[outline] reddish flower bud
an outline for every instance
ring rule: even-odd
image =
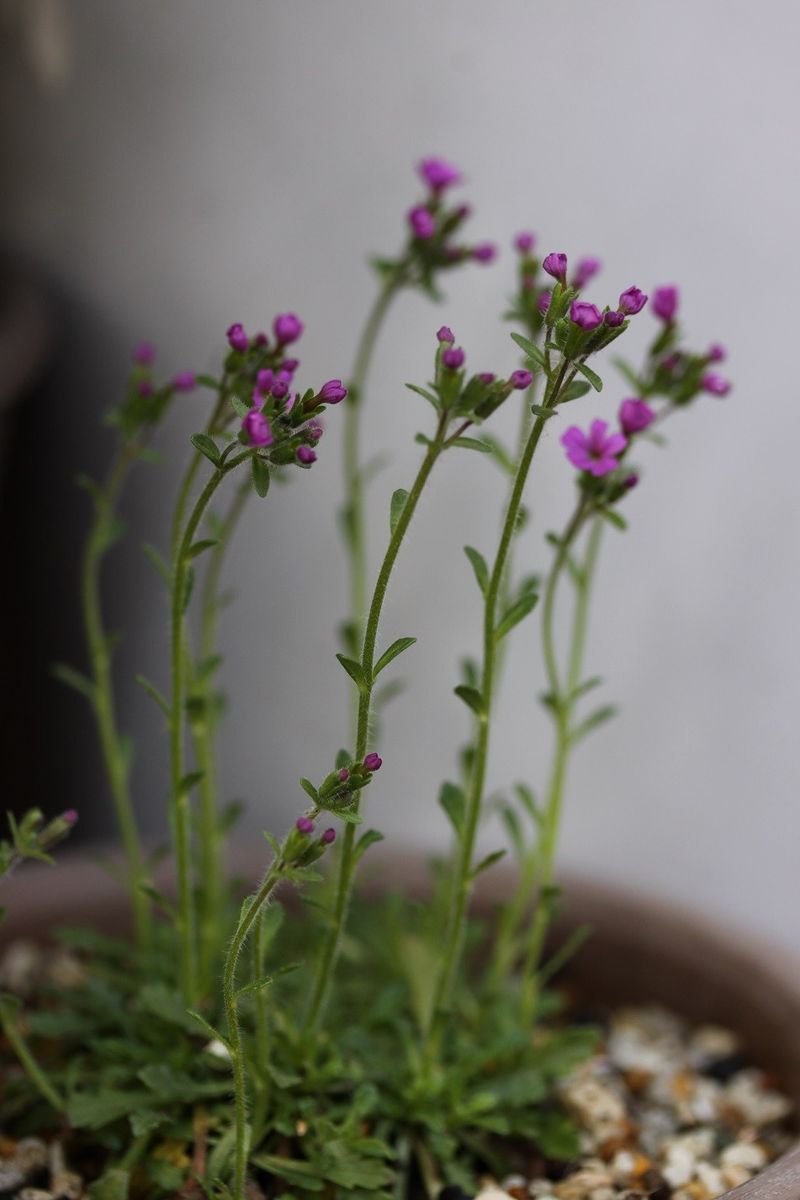
[[[301,320],[294,313],[278,314],[273,323],[273,331],[278,342],[282,345],[287,345],[299,339],[303,332],[304,326]]]
[[[242,428],[248,439],[250,445],[261,447],[271,445],[273,441],[270,426],[265,416],[258,410],[254,408],[247,415],[242,422]]]
[[[427,240],[434,236],[436,226],[435,219],[425,206],[416,206],[409,211],[406,217],[415,238],[422,240]]]
[[[656,414],[650,406],[643,400],[636,398],[631,398],[623,401],[619,410],[619,422],[624,433],[630,435],[643,431],[655,420]]]
[[[336,838],[336,831],[332,828],[328,828],[323,833],[320,839],[322,845],[326,846],[332,844]]]
[[[654,292],[652,300],[652,308],[655,315],[666,323],[672,322],[677,312],[679,301],[679,292],[677,287],[673,285],[658,287]]]
[[[497,257],[497,249],[495,245],[491,243],[481,243],[473,248],[472,252],[472,256],[475,261],[485,264],[492,262]]]
[[[575,300],[570,307],[570,320],[576,325],[585,331],[589,331],[598,327],[603,321],[603,316],[597,306],[587,302]]]
[[[133,361],[138,365],[143,366],[151,366],[155,359],[156,353],[156,349],[153,343],[148,341],[143,341],[135,347],[132,356]]]
[[[430,157],[423,160],[419,165],[418,170],[423,181],[435,192],[439,192],[450,186],[458,183],[461,179],[461,173],[457,168],[438,157]]]
[[[298,831],[306,836],[314,832],[314,822],[307,816],[301,816],[296,820],[295,824]]]
[[[708,373],[701,379],[701,385],[703,390],[713,395],[720,397],[726,396],[730,391],[732,386],[729,380],[716,373]]]
[[[648,296],[635,286],[631,286],[620,294],[618,302],[618,306],[621,312],[627,315],[635,315],[643,309],[648,300]]]
[[[374,772],[380,769],[382,765],[382,760],[376,752],[372,752],[367,754],[363,761],[364,767],[370,772]]]
[[[455,340],[452,330],[448,327],[443,325],[439,329],[436,334],[437,340],[441,343],[453,344]]]
[[[536,242],[535,235],[531,232],[519,232],[514,239],[514,247],[521,255],[529,255],[534,249]]]
[[[523,390],[529,387],[533,378],[532,374],[529,370],[519,369],[511,373],[509,381],[514,389]]]
[[[442,352],[442,362],[444,366],[450,369],[458,369],[464,364],[465,358],[465,353],[461,347],[450,347]]]
[[[552,252],[547,255],[542,262],[542,266],[546,273],[562,283],[566,283],[566,276],[568,260],[566,254],[562,252]]]
[[[242,323],[234,323],[227,329],[227,337],[230,347],[237,352],[246,352],[249,344],[247,336]]]
[[[318,394],[317,399],[322,403],[337,404],[347,396],[347,388],[343,386],[341,379],[332,379],[325,383]]]

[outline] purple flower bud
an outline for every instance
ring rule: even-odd
[[[261,447],[271,445],[273,441],[271,430],[268,421],[261,412],[254,408],[247,415],[242,422],[242,428],[252,446],[257,446]]]
[[[323,426],[317,421],[312,421],[305,427],[305,431],[316,443],[320,440],[324,432]]]
[[[287,374],[288,377],[291,377],[297,369],[300,364],[299,360],[295,358],[290,358],[283,361],[281,365],[281,371]]]
[[[76,809],[70,809],[62,813],[61,820],[69,826],[74,826],[78,821],[79,815]]]
[[[246,352],[249,345],[248,338],[243,326],[241,323],[234,323],[227,329],[227,337],[230,347],[237,352]]]
[[[677,312],[679,301],[679,295],[678,288],[672,284],[655,289],[652,300],[652,309],[657,317],[667,323],[672,322]]]
[[[534,249],[536,242],[535,235],[531,232],[519,232],[514,239],[514,247],[521,255],[529,255]]]
[[[492,262],[496,257],[497,253],[497,249],[495,245],[491,243],[481,243],[473,248],[472,252],[472,256],[475,261],[485,264]]]
[[[348,768],[341,768],[338,773],[338,777],[340,782],[345,783],[349,779],[350,773]]]
[[[330,845],[336,840],[336,831],[332,828],[328,828],[323,833],[320,839],[322,845]]]
[[[322,403],[333,404],[337,404],[347,396],[347,388],[343,386],[341,379],[332,379],[325,383],[318,394],[317,399]]]
[[[461,179],[461,173],[457,168],[438,157],[430,157],[423,160],[418,167],[419,173],[423,181],[435,192],[439,192],[450,186],[458,183]]]
[[[465,358],[465,353],[461,347],[449,347],[442,352],[441,360],[444,366],[450,369],[458,369],[464,364]]]
[[[155,359],[156,353],[156,349],[153,343],[148,341],[143,341],[136,346],[131,357],[135,363],[141,366],[151,366]]]
[[[656,415],[652,408],[643,400],[636,398],[631,398],[623,401],[619,410],[619,420],[621,428],[626,435],[630,435],[643,431],[655,420]]]
[[[409,211],[407,215],[408,222],[415,237],[420,240],[425,240],[429,239],[434,235],[436,227],[435,219],[426,207],[422,206],[416,206]]]
[[[262,349],[266,348],[269,345],[267,335],[263,332],[258,332],[253,339],[253,343],[255,347]]]
[[[648,296],[635,286],[631,286],[620,294],[618,304],[619,309],[626,315],[635,315],[643,309],[648,300]]]
[[[718,363],[725,360],[727,356],[727,352],[724,346],[718,343],[714,343],[709,348],[706,354],[706,356],[710,362]]]
[[[586,286],[591,280],[600,270],[602,266],[601,260],[595,257],[587,257],[579,260],[576,268],[573,286],[579,290]]]
[[[680,353],[674,353],[665,357],[660,364],[660,368],[669,373],[671,373],[679,367],[681,363],[681,357]]]
[[[631,490],[637,486],[639,482],[639,475],[635,473],[632,473],[623,480],[623,485],[627,490]]]
[[[269,368],[258,370],[256,377],[256,390],[263,395],[268,394],[275,378],[273,370]]]
[[[529,370],[521,369],[516,369],[510,376],[509,381],[514,389],[523,390],[529,387],[533,378],[532,374]]]
[[[530,275],[524,275],[521,282],[521,285],[524,291],[531,291],[535,286],[535,278]]]
[[[492,372],[482,372],[477,375],[477,379],[483,384],[488,386],[494,382],[496,377]]]
[[[589,331],[598,327],[603,322],[603,316],[597,306],[587,302],[575,300],[570,307],[570,320],[576,325],[585,331]]]
[[[376,752],[372,752],[367,754],[363,761],[364,767],[370,772],[374,772],[380,769],[382,765],[382,760]]]
[[[701,386],[703,390],[713,395],[720,397],[726,396],[730,391],[732,386],[729,380],[716,373],[708,373],[701,379]]]
[[[548,289],[542,292],[539,297],[537,302],[537,306],[542,314],[546,314],[549,308],[552,297],[552,291]]]
[[[141,380],[137,385],[137,393],[142,397],[147,397],[153,395],[155,388],[150,380]]]
[[[287,394],[289,389],[287,381],[283,379],[277,379],[271,384],[270,393],[274,399],[283,399]]]
[[[317,460],[317,456],[314,450],[302,444],[297,450],[296,455],[298,462],[305,466],[310,466]]]
[[[177,374],[173,380],[173,386],[176,391],[183,392],[188,392],[194,390],[196,386],[196,377],[194,372],[190,371],[184,371]]]
[[[567,255],[562,252],[552,252],[545,257],[542,264],[544,271],[562,283],[566,283],[567,261]]]
[[[453,344],[455,340],[452,330],[448,327],[443,325],[439,329],[436,334],[437,340],[441,343]]]
[[[273,323],[273,331],[278,342],[282,345],[287,345],[299,339],[303,332],[304,326],[300,319],[293,313],[278,314]]]
[[[604,322],[606,326],[613,328],[621,326],[625,319],[625,314],[618,310],[609,310],[604,315]]]
[[[295,824],[298,831],[306,836],[314,832],[314,822],[307,816],[301,816],[296,820]]]

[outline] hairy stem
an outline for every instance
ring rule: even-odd
[[[444,447],[447,416],[441,415],[435,438],[431,441],[391,536],[377,577],[365,626],[361,660],[365,684],[359,691],[358,699],[355,761],[360,761],[366,753],[370,714],[374,684],[373,671],[379,622],[390,578],[402,543],[431,472]],[[337,889],[331,923],[319,962],[306,1022],[308,1028],[316,1028],[323,1014],[337,959],[350,901],[355,865],[355,825],[348,823],[344,833],[338,867]]]
[[[30,1080],[48,1103],[59,1113],[63,1113],[66,1104],[49,1080],[28,1046],[17,1025],[16,1012],[14,1006],[4,998],[0,998],[0,1024],[7,1039]]]
[[[124,849],[137,943],[141,948],[149,944],[152,922],[150,901],[139,886],[145,875],[143,851],[134,813],[129,784],[129,766],[117,725],[111,671],[111,656],[108,637],[103,624],[100,588],[100,567],[105,553],[107,528],[113,518],[116,504],[130,469],[139,453],[139,443],[129,442],[120,450],[102,491],[96,498],[96,511],[84,552],[82,567],[82,612],[94,687],[93,706],[104,765]]]

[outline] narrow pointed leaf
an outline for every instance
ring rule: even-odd
[[[531,412],[538,417],[545,420],[549,419],[557,415],[556,411],[551,408],[538,405],[531,405]]]
[[[390,533],[394,533],[408,498],[408,493],[403,489],[398,489],[392,494],[390,509]]]
[[[220,463],[220,451],[213,439],[208,434],[198,433],[191,436],[191,444],[212,463],[217,468]]]
[[[52,668],[52,675],[61,682],[77,691],[86,697],[93,704],[96,697],[96,688],[92,681],[75,669],[63,663],[55,663]]]
[[[455,694],[470,708],[482,719],[485,715],[483,700],[480,692],[475,688],[464,685],[459,685],[454,690]]]
[[[192,544],[188,552],[188,558],[195,558],[207,550],[217,545],[218,539],[203,539]]]
[[[438,799],[439,804],[448,817],[453,828],[459,839],[463,836],[464,823],[466,806],[466,798],[462,789],[452,782],[446,781],[441,786]]]
[[[355,860],[357,863],[371,846],[384,840],[384,835],[378,831],[373,829],[367,829],[358,840],[355,846],[354,855]]]
[[[545,357],[541,348],[523,335],[513,331],[511,334],[512,339],[527,356],[540,366],[545,366]]]
[[[506,849],[500,849],[488,855],[483,859],[473,868],[472,873],[473,879],[505,857],[507,852]]]
[[[590,368],[585,363],[573,362],[572,367],[585,377],[594,389],[598,392],[602,391],[603,386],[603,382],[599,375]]]
[[[406,387],[413,392],[426,399],[438,412],[439,406],[439,400],[432,392],[422,387],[410,383],[406,383]]]
[[[534,609],[538,601],[538,593],[529,592],[522,595],[505,614],[498,625],[495,634],[496,640],[499,641]]]
[[[256,493],[261,498],[265,498],[269,490],[270,482],[270,472],[267,463],[257,455],[254,455],[251,460],[251,470],[253,483]]]
[[[492,447],[480,439],[465,437],[457,437],[450,445],[470,449],[484,453],[492,453]]]
[[[237,415],[242,419],[246,418],[251,410],[251,406],[245,402],[239,397],[233,394],[230,398],[231,405]]]
[[[595,729],[617,715],[618,710],[616,706],[612,705],[608,705],[596,710],[575,728],[570,735],[570,740],[571,744],[575,744]]]
[[[157,549],[147,542],[142,542],[141,548],[148,559],[155,568],[168,588],[171,587],[172,579],[172,575],[170,567]]]
[[[373,679],[395,658],[412,645],[416,643],[417,639],[413,637],[403,637],[395,640],[385,652],[380,657],[374,667],[373,672]]]
[[[367,680],[363,668],[360,663],[341,654],[336,654],[337,659],[343,668],[356,684],[359,689],[363,691],[367,689]]]
[[[136,674],[135,679],[150,697],[158,706],[166,717],[170,716],[170,707],[166,699],[157,687],[143,675]]]
[[[616,528],[623,531],[627,529],[627,521],[619,513],[612,509],[606,508],[599,510],[601,516]]]
[[[319,799],[317,790],[311,781],[304,777],[300,779],[300,785],[313,801],[315,802]]]
[[[489,582],[489,573],[488,566],[483,556],[474,548],[470,546],[464,546],[464,552],[472,565],[475,577],[482,594],[485,595]]]

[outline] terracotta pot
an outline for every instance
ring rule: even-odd
[[[620,889],[580,878],[564,883],[570,906],[556,925],[556,939],[578,924],[590,923],[593,933],[568,970],[579,991],[601,1004],[659,1002],[694,1021],[728,1025],[742,1036],[748,1056],[761,1067],[776,1072],[800,1109],[800,963],[780,951],[675,907]],[[74,860],[49,869],[30,866],[9,882],[2,898],[10,913],[1,931],[3,943],[17,936],[41,936],[52,923],[86,923],[105,930],[119,929],[125,918],[125,901],[118,886],[98,865]],[[747,1184],[725,1195],[741,1200],[800,1200],[800,1143]],[[401,885],[414,894],[425,894],[425,868],[418,855],[380,859],[376,852],[365,887]],[[486,908],[508,891],[510,875],[498,869],[488,873],[476,899],[479,906]],[[256,879],[259,865],[241,872]]]

